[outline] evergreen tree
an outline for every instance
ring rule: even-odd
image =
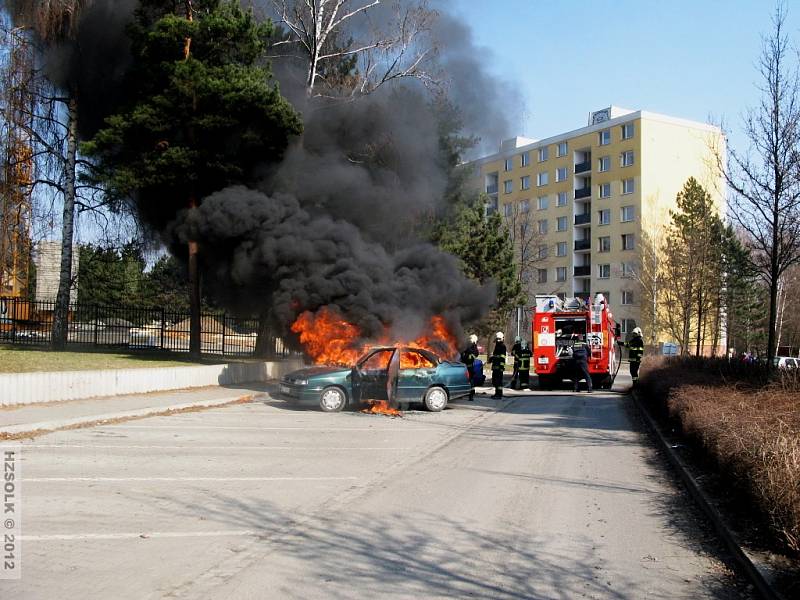
[[[143,219],[160,230],[182,211],[193,209],[212,193],[235,183],[253,183],[257,166],[281,157],[291,135],[302,132],[298,115],[280,94],[263,59],[272,30],[271,23],[260,23],[235,0],[199,0],[179,2],[172,0],[143,0],[130,32],[134,62],[128,82],[129,102],[125,109],[106,120],[107,125],[82,150],[96,162],[95,178],[115,196],[135,199]],[[196,355],[200,349],[200,308],[199,257],[204,249],[191,239],[188,244],[189,293],[192,316],[190,351]]]
[[[144,272],[145,262],[140,247],[134,243],[129,243],[121,249],[100,247],[85,245],[80,248],[80,257],[78,275],[78,304],[83,305],[93,304],[107,306],[140,305],[144,299]]]

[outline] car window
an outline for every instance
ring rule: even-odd
[[[795,359],[787,359],[787,366],[791,368],[796,368],[797,366],[797,360]]]
[[[413,350],[406,350],[402,352],[400,359],[400,368],[405,369],[430,368],[435,368],[436,364],[432,356],[424,354],[421,352]]]
[[[393,349],[386,349],[384,350],[378,350],[368,356],[359,363],[359,368],[363,370],[383,370],[388,369],[389,362],[393,353]]]

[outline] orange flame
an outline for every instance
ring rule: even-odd
[[[453,358],[457,353],[457,340],[448,328],[443,317],[437,315],[431,319],[429,333],[419,336],[416,340],[400,339],[391,339],[388,330],[381,337],[370,344],[363,339],[359,327],[345,320],[335,309],[323,307],[314,313],[308,311],[301,313],[290,329],[299,335],[299,339],[307,355],[317,364],[351,365],[373,344],[384,345],[401,345],[428,350],[445,359]],[[400,360],[400,368],[432,368],[436,366],[418,353],[402,353]]]
[[[388,401],[382,400],[370,401],[369,407],[361,411],[370,414],[383,414],[389,416],[403,416],[402,411],[391,407]]]

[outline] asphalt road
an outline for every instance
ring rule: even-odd
[[[0,597],[4,599],[279,598],[739,598],[740,583],[716,557],[714,541],[640,430],[628,397],[619,393],[575,394],[509,394],[502,404],[480,397],[476,403],[460,402],[439,415],[411,410],[402,419],[356,413],[325,414],[272,401],[52,434],[23,443],[23,514],[22,581],[0,581]]]

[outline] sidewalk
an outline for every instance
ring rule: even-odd
[[[68,401],[0,408],[0,440],[31,437],[60,429],[85,427],[100,423],[169,414],[173,412],[206,408],[241,402],[248,402],[265,393],[272,386],[268,383],[254,383],[235,387],[221,387],[217,386],[141,394]]]

